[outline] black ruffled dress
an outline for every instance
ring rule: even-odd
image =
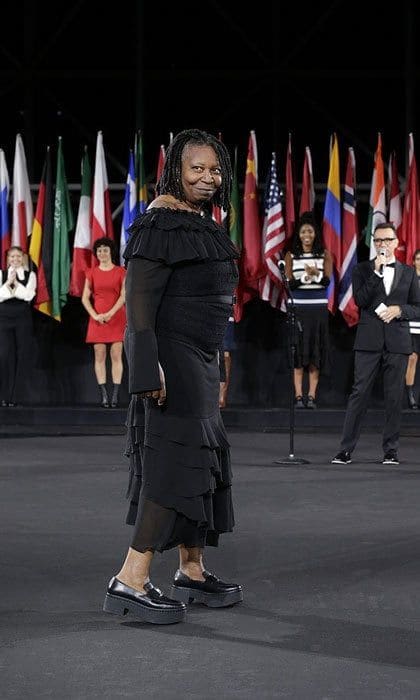
[[[130,479],[127,497],[131,500],[126,522],[135,526],[131,547],[139,551],[162,551],[180,544],[190,547],[218,544],[219,533],[233,531],[234,519],[231,491],[231,473],[229,445],[218,405],[220,376],[219,357],[227,322],[232,310],[232,295],[237,282],[237,251],[224,230],[209,217],[203,218],[197,213],[165,208],[153,208],[134,221],[124,255],[127,261],[127,330],[125,344],[129,367],[129,392],[133,394],[128,413],[127,451],[130,461]],[[141,399],[135,394],[160,388],[158,361],[165,372],[167,396],[165,406],[158,406],[156,399]]]

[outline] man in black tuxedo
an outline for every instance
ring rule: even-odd
[[[339,453],[333,458],[332,463],[347,464],[351,462],[351,454],[359,438],[369,399],[376,375],[380,368],[383,375],[385,406],[385,423],[383,433],[383,464],[398,464],[398,448],[403,394],[408,357],[412,351],[412,341],[410,335],[408,321],[420,316],[420,296],[418,280],[414,269],[395,260],[395,251],[399,243],[393,223],[383,222],[375,227],[373,238],[377,254],[373,260],[360,263],[354,267],[352,281],[354,298],[361,312],[354,345],[355,355],[354,383],[347,407]]]

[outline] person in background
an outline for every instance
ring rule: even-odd
[[[242,589],[238,584],[225,582],[207,570],[204,564],[205,545],[217,546],[220,534],[232,531],[234,526],[229,445],[219,408],[219,397],[223,366],[219,355],[228,319],[232,312],[233,294],[238,279],[237,264],[238,253],[224,228],[211,219],[212,203],[228,210],[232,177],[229,155],[225,145],[216,137],[200,130],[192,129],[178,133],[168,147],[163,172],[158,185],[158,196],[132,225],[124,256],[127,261],[127,332],[125,344],[129,368],[129,391],[132,397],[127,419],[128,431],[127,453],[130,458],[129,507],[127,522],[135,527],[122,569],[109,582],[104,603],[105,612],[124,615],[128,611],[141,620],[156,624],[168,624],[185,621],[187,603],[195,601],[213,608],[229,606],[242,601]],[[165,595],[149,580],[150,567],[155,551],[162,552],[174,547],[179,549],[179,567],[174,576],[169,597]]]
[[[12,246],[7,253],[7,269],[0,271],[0,359],[1,407],[16,407],[17,397],[25,392],[25,383],[27,379],[27,362],[29,357],[33,332],[33,325],[31,303],[35,296],[37,283],[35,271],[29,271],[27,257],[20,246]]]
[[[413,348],[408,322],[420,316],[420,292],[418,280],[415,270],[395,259],[395,251],[398,245],[395,227],[391,222],[383,222],[374,227],[373,240],[377,253],[374,259],[359,263],[353,268],[352,281],[354,298],[360,310],[360,314],[354,346],[354,382],[347,406],[340,446],[340,450],[332,460],[332,464],[349,464],[352,460],[352,453],[358,441],[375,379],[380,370],[383,381],[385,408],[385,421],[382,439],[383,465],[399,465],[398,452],[404,384],[408,358]]]
[[[332,259],[330,254],[324,247],[320,231],[315,222],[312,212],[304,212],[298,221],[291,242],[291,250],[285,254],[285,271],[294,300],[297,325],[300,331],[297,335],[294,376],[295,400],[296,408],[316,408],[316,396],[321,371],[327,372],[329,367],[329,348],[328,305],[327,289],[332,271]],[[308,373],[309,382],[307,398],[304,398],[303,383],[305,369]]]
[[[420,315],[418,319],[409,321],[409,326],[413,344],[413,350],[408,359],[408,363],[405,380],[408,401],[410,409],[417,410],[419,405],[419,404],[414,395],[414,387],[418,358],[420,351]],[[413,259],[413,263],[420,287],[420,249],[418,249],[414,252]]]
[[[117,253],[114,241],[106,236],[95,241],[93,248],[93,252],[98,261],[98,265],[86,271],[86,278],[82,298],[82,303],[90,316],[87,330],[86,343],[92,343],[94,350],[94,366],[96,378],[100,389],[101,403],[104,408],[117,407],[123,372],[123,360],[122,355],[124,334],[126,326],[125,299],[125,269],[115,263]],[[113,386],[111,401],[108,396],[106,371],[107,347],[109,348]]]

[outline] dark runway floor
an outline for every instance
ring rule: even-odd
[[[234,492],[237,521],[235,533],[223,537],[219,549],[208,549],[207,568],[244,586],[244,603],[231,608],[214,610],[190,605],[187,623],[163,627],[149,626],[103,614],[102,606],[107,580],[119,568],[129,540],[130,528],[124,524],[127,463],[123,455],[123,435],[11,438],[0,440],[1,596],[1,698],[61,698],[252,699],[267,698],[377,700],[416,699],[420,697],[420,438],[402,437],[399,467],[383,466],[380,434],[363,435],[351,466],[328,464],[337,449],[338,436],[318,432],[295,435],[296,454],[311,461],[306,465],[273,465],[273,460],[288,455],[288,434],[230,432],[235,476]],[[176,549],[155,557],[152,580],[166,591],[177,564]]]

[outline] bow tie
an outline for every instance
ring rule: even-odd
[[[392,262],[387,264],[386,263],[385,267],[395,268],[395,262]]]

